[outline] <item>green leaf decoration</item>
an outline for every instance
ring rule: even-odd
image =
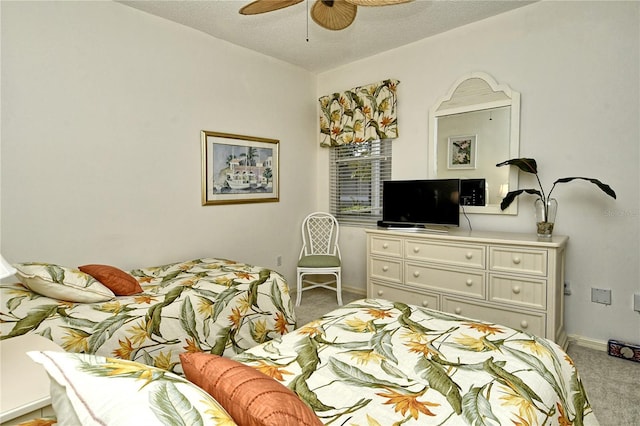
[[[196,315],[192,305],[191,300],[187,297],[182,304],[181,309],[180,322],[182,327],[186,333],[197,341],[198,339],[198,333],[196,327]]]
[[[126,321],[132,317],[122,312],[121,314],[110,317],[102,321],[95,326],[93,332],[88,340],[88,349],[89,353],[95,353],[99,347],[103,345],[115,331],[121,328]]]
[[[0,340],[12,337],[20,336],[38,328],[46,319],[56,314],[58,305],[43,305],[35,308],[28,313],[25,317],[18,320],[11,331],[7,334],[3,336],[0,336]]]
[[[160,325],[162,314],[162,309],[166,306],[174,302],[182,293],[187,288],[183,286],[178,286],[167,293],[163,302],[160,302],[151,306],[148,310],[145,318],[147,323],[147,331],[150,336],[155,335],[162,337],[160,330]]]
[[[398,363],[397,359],[393,352],[392,332],[388,330],[382,330],[373,335],[370,342],[374,351],[383,356],[394,363]]]
[[[476,426],[500,425],[500,422],[491,409],[491,405],[484,395],[483,393],[484,387],[473,387],[462,397],[462,415],[466,420],[469,425]],[[493,422],[489,422],[490,419]]]
[[[446,372],[443,366],[428,358],[423,357],[415,364],[415,371],[428,381],[430,387],[437,391],[445,397],[456,414],[460,415],[462,412],[462,398],[460,392],[460,388]]]
[[[383,371],[390,376],[398,378],[407,381],[411,380],[405,373],[398,368],[392,363],[386,360],[382,360],[380,366]]]
[[[163,277],[161,282],[164,283],[166,283],[173,280],[180,275],[184,273],[183,272],[182,270],[178,270],[168,274]]]
[[[408,328],[413,331],[417,333],[426,334],[433,331],[412,320],[410,317],[412,313],[411,308],[407,305],[403,303],[397,302],[392,303],[394,307],[402,313],[398,318],[398,322],[403,326]]]
[[[396,383],[391,382],[379,378],[367,373],[356,367],[338,360],[334,358],[330,358],[328,365],[330,369],[340,380],[358,387],[384,387],[397,388],[401,386]]]
[[[27,298],[27,296],[17,296],[19,297],[14,297],[9,299],[6,304],[6,306],[9,310],[9,313],[13,312],[13,311],[19,307],[22,301],[23,300]]]
[[[250,306],[254,307],[259,308],[257,300],[258,296],[258,287],[269,279],[271,271],[267,269],[262,269],[259,273],[259,279],[252,281],[249,285],[249,298]]]
[[[512,159],[496,164],[496,167],[499,167],[507,165],[515,165],[521,170],[525,172],[536,174],[538,173],[536,160],[532,158],[515,158],[517,159]]]
[[[537,373],[552,387],[559,398],[561,398],[563,403],[566,403],[566,399],[562,391],[563,386],[561,387],[556,380],[555,376],[551,373],[547,367],[548,364],[544,362],[538,357],[529,353],[520,351],[507,346],[503,346],[502,350],[530,366]],[[556,372],[561,372],[562,367],[557,366]],[[562,377],[562,373],[558,373],[558,377]]]
[[[307,383],[306,379],[302,376],[297,376],[290,382],[289,386],[305,403],[311,407],[314,412],[322,412],[336,409],[334,407],[330,406],[323,403],[318,397],[316,393],[310,390]]]
[[[582,426],[584,423],[585,408],[590,407],[590,403],[588,401],[586,396],[586,392],[581,381],[578,376],[577,370],[574,370],[571,377],[571,389],[573,397],[573,406],[576,410],[575,414],[575,418],[573,420],[573,424],[577,426]]]
[[[62,284],[64,282],[65,272],[64,274],[64,269],[57,265],[46,265],[45,268],[54,282]]]
[[[509,192],[504,198],[501,203],[501,209],[504,210],[515,200],[517,196],[524,192],[537,195],[542,201],[546,205],[547,200],[551,199],[551,195],[557,183],[566,183],[578,179],[589,181],[597,186],[608,195],[615,199],[617,198],[614,190],[609,185],[605,184],[597,179],[582,177],[570,177],[557,179],[554,183],[550,191],[545,196],[538,174],[536,159],[528,158],[515,158],[496,164],[497,167],[508,165],[512,165],[516,166],[521,170],[525,172],[535,174],[538,184],[540,187],[540,191],[532,189],[518,190]],[[547,212],[545,207],[545,218]]]
[[[500,206],[502,211],[509,207],[512,203],[518,196],[524,192],[537,195],[542,199],[542,195],[540,191],[533,189],[522,189],[514,191],[508,192],[502,201]]]
[[[599,180],[594,178],[578,177],[568,177],[566,178],[561,178],[555,181],[554,184],[559,183],[566,183],[577,179],[589,181],[597,186],[604,192],[611,197],[615,199],[617,198],[615,191],[608,185],[603,183]]]
[[[204,426],[204,422],[199,412],[195,409],[191,403],[177,388],[172,382],[160,384],[149,396],[150,407],[162,424],[177,426]]]
[[[315,411],[328,411],[336,408],[325,404],[318,398],[317,394],[308,388],[307,381],[315,371],[320,362],[318,354],[318,343],[306,336],[296,348],[297,355],[296,361],[301,368],[301,374],[297,376],[290,382],[288,386]]]
[[[211,354],[222,355],[230,338],[230,331],[231,327],[226,327],[221,329],[215,340],[214,344],[210,351]]]
[[[520,378],[505,370],[493,362],[493,357],[491,357],[484,362],[485,371],[498,380],[502,384],[510,388],[532,404],[534,400],[542,403],[542,399]]]
[[[215,302],[212,317],[212,321],[217,321],[219,315],[223,312],[226,307],[236,296],[240,291],[235,287],[229,287],[223,291],[214,298]]]

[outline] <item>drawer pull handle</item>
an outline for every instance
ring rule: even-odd
[[[424,307],[427,307],[429,303],[427,300],[425,300],[422,302],[422,306]]]
[[[469,279],[466,280],[466,285],[469,287],[473,285],[473,280],[469,278]]]
[[[466,259],[471,260],[473,257],[473,253],[471,252],[467,252],[465,255]]]
[[[519,286],[514,286],[512,290],[514,294],[519,294],[521,290]]]
[[[386,272],[389,270],[389,266],[385,265],[382,267],[382,269],[385,273]]]
[[[520,324],[523,329],[529,328],[528,327],[528,322],[526,320],[522,320]]]
[[[377,294],[379,295],[377,296],[383,296],[384,292],[383,290],[378,290]]]
[[[420,252],[420,248],[416,246],[416,247],[413,248],[413,252],[415,253],[419,253]]]
[[[521,260],[519,257],[514,257],[513,259],[513,263],[517,265],[520,264]]]
[[[382,246],[383,249],[387,249],[389,247],[388,243],[384,243]]]
[[[420,272],[418,271],[414,271],[413,276],[417,278],[418,277],[420,276]]]
[[[462,309],[460,307],[456,307],[454,311],[455,311],[456,314],[460,314],[462,313]]]

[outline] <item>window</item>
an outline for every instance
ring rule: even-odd
[[[347,144],[330,148],[330,212],[342,223],[365,225],[371,225],[382,219],[382,198],[383,180],[391,180],[391,163],[392,143],[390,139],[385,139]]]

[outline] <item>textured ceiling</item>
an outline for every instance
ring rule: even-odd
[[[118,2],[201,31],[216,37],[301,67],[312,72],[321,72],[461,26],[530,4],[534,1],[504,0],[468,0],[434,1],[420,0],[398,5],[378,7],[359,7],[355,21],[352,25],[342,31],[332,31],[321,28],[310,19],[308,12],[315,0],[305,0],[301,3],[277,11],[251,16],[239,15],[239,9],[250,2],[249,0],[230,0],[126,1]]]

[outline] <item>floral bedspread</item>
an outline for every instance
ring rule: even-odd
[[[227,260],[207,258],[129,271],[140,282],[144,292],[130,296],[120,296],[108,302],[89,304],[65,302],[36,294],[19,284],[0,285],[0,338],[7,338],[28,333],[37,333],[52,340],[68,352],[88,353],[137,361],[182,374],[178,353],[189,351],[203,351],[231,356],[293,330],[295,326],[295,315],[286,280],[279,273],[263,268]]]
[[[325,424],[360,426],[385,425],[583,425],[598,425],[572,360],[560,347],[551,341],[499,325],[472,320],[419,307],[376,299],[367,299],[348,304],[274,341],[258,346],[233,358],[253,366],[288,386],[310,405]]]

